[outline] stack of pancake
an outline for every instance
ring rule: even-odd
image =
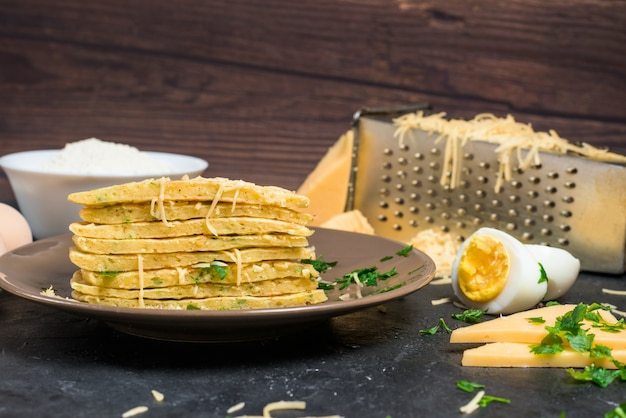
[[[248,182],[218,178],[184,178],[180,180],[153,179],[71,194],[67,200],[83,205],[80,214],[82,221],[70,225],[75,246],[70,249],[70,260],[80,268],[71,279],[72,297],[79,301],[110,306],[171,309],[256,309],[295,306],[320,303],[326,300],[325,291],[317,289],[318,272],[309,264],[301,261],[315,258],[314,250],[308,246],[308,237],[314,232],[305,225],[312,221],[311,215],[300,210],[308,206],[308,198],[278,187],[256,185]]]

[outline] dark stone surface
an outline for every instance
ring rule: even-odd
[[[233,415],[260,415],[265,403],[281,400],[301,400],[307,403],[307,411],[276,413],[275,417],[316,416],[338,414],[348,417],[371,417],[460,416],[459,408],[473,396],[455,388],[457,380],[466,379],[485,384],[487,394],[510,399],[510,404],[492,404],[474,414],[480,417],[521,416],[528,417],[558,417],[564,411],[566,418],[601,416],[626,400],[623,383],[615,383],[603,389],[592,384],[576,383],[563,369],[522,369],[464,368],[460,364],[463,345],[450,345],[446,333],[421,337],[419,330],[432,326],[442,317],[453,328],[465,325],[449,317],[460,310],[450,304],[431,306],[431,300],[451,295],[450,287],[430,285],[410,296],[385,305],[386,312],[375,308],[333,319],[298,333],[284,336],[273,340],[232,344],[205,344],[159,341],[125,335],[98,321],[54,310],[4,292],[0,294],[0,416],[31,416],[118,417],[131,408],[142,404],[150,408],[145,417],[178,416],[226,417],[228,408],[244,400],[246,407]],[[601,276],[584,274],[561,302],[609,302],[624,309],[626,298],[602,294],[601,288],[626,289],[625,277]],[[152,388],[162,392],[166,399],[158,404],[151,395]]]

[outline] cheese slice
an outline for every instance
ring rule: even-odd
[[[495,319],[468,326],[455,329],[451,334],[450,343],[478,343],[503,342],[533,344],[539,343],[547,334],[545,327],[554,325],[557,317],[561,316],[577,307],[572,304],[564,304],[535,309],[499,317]],[[585,320],[586,328],[590,330],[589,332],[595,334],[594,343],[608,346],[614,349],[626,349],[626,330],[614,333],[592,327],[591,322]],[[610,325],[618,321],[610,312],[604,310],[597,311]],[[530,322],[528,318],[541,318],[546,322],[542,323]]]
[[[353,134],[351,130],[340,137],[337,141],[327,152],[297,190],[297,194],[307,196],[310,200],[307,212],[315,215],[315,219],[311,224],[315,226],[319,226],[332,217],[343,212],[347,201],[348,187],[352,162]]]
[[[496,342],[463,351],[462,365],[472,367],[536,367],[581,368],[594,364],[609,369],[616,369],[615,365],[607,359],[591,359],[588,354],[575,351],[568,347],[558,354],[544,354],[538,355],[531,352],[529,345],[525,343],[503,342]],[[612,353],[613,357],[620,362],[626,362],[626,349],[614,349]]]

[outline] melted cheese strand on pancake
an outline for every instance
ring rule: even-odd
[[[159,179],[160,185],[159,197],[151,199],[150,212],[152,216],[156,217],[160,217],[161,221],[167,226],[171,227],[175,225],[168,221],[166,216],[164,204],[165,198],[165,181],[169,179],[162,177]],[[155,210],[155,206],[157,206],[158,212]]]
[[[237,267],[237,286],[240,286],[242,281],[242,258],[241,253],[238,248],[237,250],[235,247],[234,252],[235,256],[235,260]]]
[[[139,289],[139,294],[138,299],[139,307],[143,308],[145,307],[144,300],[144,274],[143,257],[140,253],[137,257],[138,257],[138,267]]]
[[[225,184],[221,183],[214,197],[211,205],[205,217],[205,221],[207,228],[213,235],[218,236],[217,230],[212,226],[210,222],[210,218],[212,215],[224,191],[224,185]]]

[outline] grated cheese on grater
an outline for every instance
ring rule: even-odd
[[[479,140],[500,145],[495,150],[498,156],[499,170],[494,191],[499,192],[504,182],[509,181],[514,168],[524,171],[533,165],[540,164],[539,152],[543,151],[560,154],[573,154],[600,161],[619,163],[626,163],[625,156],[594,147],[588,144],[576,145],[561,137],[553,130],[546,132],[535,131],[530,125],[516,121],[512,115],[500,118],[488,113],[479,114],[470,120],[456,119],[445,119],[445,112],[425,116],[422,110],[416,113],[407,114],[393,120],[397,127],[394,135],[402,145],[406,135],[413,129],[422,129],[430,134],[438,133],[435,143],[445,141],[444,158],[442,169],[444,173],[450,173],[450,176],[441,176],[441,184],[454,189],[460,181],[462,169],[462,147],[469,141]],[[517,167],[512,166],[517,158]],[[521,150],[527,150],[526,155]]]

